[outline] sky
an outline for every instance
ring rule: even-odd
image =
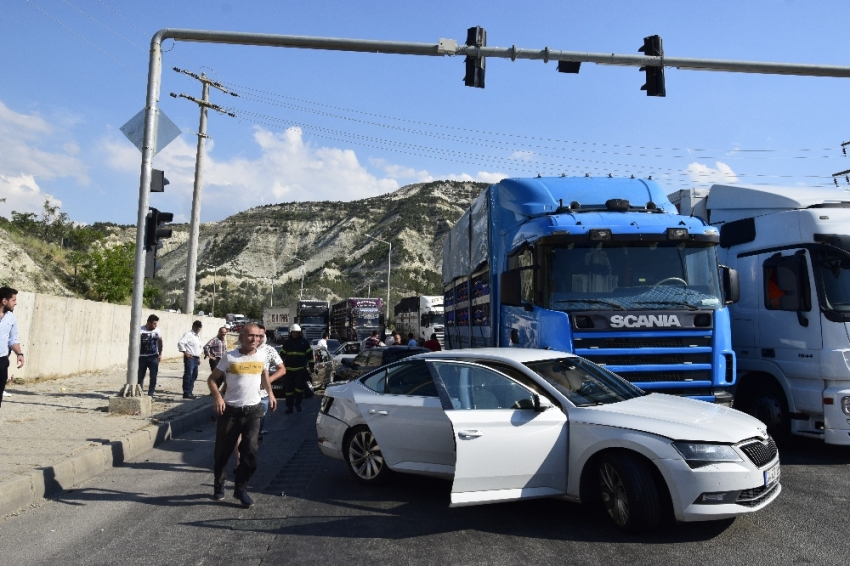
[[[850,139],[847,111],[850,79],[758,75],[666,69],[667,97],[648,97],[640,90],[645,75],[636,68],[582,64],[579,75],[557,73],[555,62],[489,59],[484,90],[463,86],[464,58],[407,56],[176,42],[164,42],[161,109],[183,133],[155,157],[154,164],[170,181],[165,193],[151,195],[151,206],[174,213],[176,222],[186,222],[190,216],[199,113],[196,104],[168,93],[200,97],[200,83],[171,67],[209,75],[238,96],[212,89],[210,97],[237,117],[210,112],[203,182],[202,221],[216,221],[253,206],[303,200],[345,201],[383,194],[411,183],[448,179],[494,182],[506,177],[573,175],[651,176],[670,192],[718,183],[833,186],[832,174],[850,168],[840,144]],[[647,35],[661,35],[666,56],[850,65],[850,43],[845,39],[850,3],[839,1],[554,1],[430,1],[148,0],[4,0],[0,26],[0,199],[0,215],[38,211],[48,198],[79,222],[136,222],[141,154],[118,129],[145,106],[149,39],[159,29],[169,27],[435,43],[442,37],[464,42],[469,26],[483,26],[489,46],[635,54]]]

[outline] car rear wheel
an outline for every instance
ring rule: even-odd
[[[388,478],[390,471],[379,448],[377,441],[371,431],[365,426],[359,426],[354,428],[347,438],[345,445],[345,460],[350,471],[359,482],[369,485],[378,485],[384,482]]]
[[[661,502],[658,487],[647,464],[641,460],[625,453],[613,452],[602,456],[598,462],[598,474],[601,499],[606,512],[618,528],[627,532],[634,533],[657,527],[661,519]]]

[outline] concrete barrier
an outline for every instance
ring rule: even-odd
[[[19,338],[26,361],[24,368],[16,370],[14,359],[11,359],[10,374],[17,378],[53,378],[106,370],[120,366],[126,367],[130,318],[130,306],[24,292],[20,291],[15,312],[18,320]],[[203,344],[216,335],[218,328],[224,325],[224,318],[204,317],[144,309],[142,323],[151,313],[159,316],[159,328],[163,337],[164,359],[181,357],[176,345],[184,333],[191,329],[192,321],[200,319],[203,324],[201,339]]]

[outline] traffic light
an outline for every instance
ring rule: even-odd
[[[173,213],[167,212],[161,212],[155,208],[151,208],[146,218],[145,235],[145,249],[146,253],[145,270],[145,278],[153,278],[161,265],[156,261],[156,254],[157,250],[163,247],[162,239],[166,239],[172,237],[172,230],[169,228],[160,227],[164,224],[169,223],[173,220]]]
[[[481,88],[485,88],[485,57],[477,57],[467,56],[465,60],[466,72],[464,79],[465,86]],[[480,26],[468,28],[466,46],[472,46],[482,47],[486,46],[486,31]]]
[[[150,186],[150,192],[164,192],[164,186],[170,184],[168,180],[164,176],[164,172],[160,170],[152,169],[152,174]]]
[[[641,90],[646,90],[648,96],[666,97],[666,90],[663,66],[646,66],[639,69],[646,72],[646,83],[641,88]],[[662,38],[658,34],[644,38],[644,45],[638,50],[648,56],[663,57],[663,53]]]

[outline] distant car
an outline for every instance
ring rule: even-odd
[[[425,353],[430,352],[427,349],[418,347],[410,348],[406,346],[389,346],[362,350],[349,365],[336,368],[335,373],[334,381],[346,381],[354,379],[377,368],[416,354]]]
[[[332,381],[335,366],[330,354],[326,349],[318,347],[313,347],[313,359],[308,362],[308,369],[310,376],[310,383],[313,389],[322,389]],[[284,379],[282,378],[272,383],[272,389],[276,397],[284,397]]]
[[[286,340],[289,336],[289,326],[278,326],[275,330],[275,339],[279,344]]]
[[[330,350],[332,356],[337,367],[344,365],[348,365],[361,351],[361,344],[357,341],[344,342],[335,350]]]
[[[762,422],[739,411],[692,399],[657,393],[648,394],[613,373],[582,358],[564,352],[519,348],[482,348],[429,353],[404,359],[349,382],[327,387],[316,423],[320,449],[325,455],[344,460],[353,476],[363,484],[381,484],[393,471],[452,478],[450,502],[455,507],[543,497],[562,497],[577,502],[599,504],[618,528],[632,533],[657,527],[666,513],[684,522],[726,519],[760,511],[781,493],[779,452]]]
[[[327,348],[326,349],[330,352],[334,352],[340,345],[340,341],[336,339],[332,339],[328,338],[330,339],[326,339]],[[309,343],[313,346],[317,346],[320,340],[321,339],[314,339]]]

